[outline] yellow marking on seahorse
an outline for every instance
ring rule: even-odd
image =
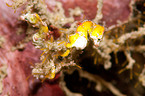
[[[81,36],[84,35],[87,40],[89,38],[87,37],[88,33],[90,33],[92,31],[93,27],[93,22],[91,21],[86,21],[84,22],[80,25],[78,26],[76,31],[78,32],[82,32],[81,35]]]
[[[75,34],[74,34],[69,37],[69,42],[71,43],[67,43],[66,46],[67,47],[69,48],[72,47],[72,46],[79,37],[79,34],[77,33]]]
[[[65,50],[65,53],[64,53],[59,56],[65,57],[69,55],[70,51],[69,48],[66,52]]]
[[[102,38],[104,31],[104,27],[101,26],[97,24],[92,22],[93,21],[86,21],[84,22],[78,26],[77,30],[76,28],[76,33],[72,35],[69,36],[69,43],[66,44],[66,47],[69,48],[75,47],[78,48],[84,49],[86,47],[88,38],[88,34],[93,40],[95,45],[98,45],[100,41]]]
[[[50,75],[48,78],[50,79],[54,79],[56,70],[55,71],[55,67],[54,66],[51,70]]]
[[[101,35],[103,35],[104,31],[104,27],[100,26],[101,25],[94,24],[93,27],[93,31],[89,33],[91,37],[92,36],[93,36],[97,37]]]
[[[44,25],[40,25],[39,32],[41,35],[44,31],[44,33],[48,33],[48,27]]]
[[[76,31],[79,32],[88,32],[86,31],[91,32],[93,28],[92,25],[93,27],[93,22],[91,21],[86,21],[84,22],[78,26]]]
[[[76,32],[76,33],[71,35],[68,37],[69,41],[70,42],[65,44],[65,46],[68,48],[76,47],[78,49],[83,49],[87,46],[88,36],[89,34],[90,38],[94,39],[93,40],[95,45],[98,45],[100,41],[102,38],[104,31],[104,27],[101,26],[96,24],[97,23],[93,23],[92,21],[86,21],[84,22],[77,27]],[[68,55],[70,51],[71,50],[67,50],[62,56],[64,57]]]

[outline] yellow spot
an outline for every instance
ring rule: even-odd
[[[12,5],[10,5],[7,3],[5,4],[9,7],[12,7]]]
[[[51,36],[50,40],[51,44],[54,40],[53,36]]]
[[[99,35],[103,35],[104,31],[104,27],[100,26],[101,25],[94,24],[94,27],[92,28],[94,28],[92,32],[90,32],[90,35],[93,36],[98,37]]]
[[[35,17],[37,21],[42,22],[42,21],[38,14],[35,14]]]
[[[55,75],[55,67],[53,67],[50,74],[50,77],[47,78],[51,79],[54,79]]]
[[[86,21],[84,22],[80,25],[78,27],[76,31],[79,32],[81,32],[80,36],[85,36],[85,37],[88,41],[88,36],[87,38],[88,34],[88,33],[92,32],[93,28],[93,22],[91,21]]]
[[[71,50],[68,50],[60,56],[65,57],[69,55],[70,51]]]
[[[44,33],[48,33],[48,27],[43,25],[40,25],[39,33],[41,34]]]
[[[72,46],[79,37],[79,34],[77,33],[73,35],[72,34],[69,38],[69,42],[71,43],[67,43],[66,46],[67,47],[69,48],[72,47]]]
[[[60,45],[67,42],[63,41],[58,44],[59,45]]]
[[[92,31],[93,27],[93,23],[90,21],[86,21],[84,22],[80,25],[78,27],[76,31],[79,32],[85,33],[90,32]]]

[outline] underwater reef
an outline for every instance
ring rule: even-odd
[[[144,96],[145,94],[145,22],[145,0],[0,0],[0,15],[0,96]]]

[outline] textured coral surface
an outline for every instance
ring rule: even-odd
[[[0,64],[7,64],[7,76],[3,81],[3,91],[1,95],[2,96],[6,95],[7,94],[11,96],[25,96],[32,95],[41,96],[39,95],[46,96],[63,96],[63,93],[60,88],[57,82],[51,84],[49,83],[45,83],[41,85],[41,82],[31,78],[27,80],[26,79],[31,73],[31,67],[30,69],[31,63],[33,64],[36,62],[40,62],[39,57],[41,53],[40,50],[39,50],[35,48],[34,47],[31,42],[26,43],[24,48],[21,50],[16,50],[12,51],[12,46],[13,46],[17,45],[19,41],[23,40],[26,36],[25,31],[27,25],[26,24],[22,24],[22,26],[18,20],[18,19],[20,12],[21,9],[17,10],[17,11],[15,14],[13,9],[5,5],[4,1],[0,1],[1,6],[0,7],[0,35],[4,37],[5,39],[3,46],[0,49]],[[19,26],[21,26],[23,32],[21,35],[17,35],[16,32],[17,31]],[[37,83],[37,85],[34,84]]]
[[[103,0],[103,21],[105,21],[107,26],[108,26],[112,25],[117,24],[117,20],[120,20],[122,22],[127,21],[129,17],[131,12],[131,7],[130,9],[129,5],[131,2],[131,0]],[[62,2],[63,6],[64,7],[66,16],[69,16],[69,8],[76,8],[74,7],[78,6],[82,9],[84,10],[84,15],[83,13],[80,17],[76,17],[76,20],[85,19],[91,20],[95,18],[97,7],[96,8],[97,2],[97,0],[57,0],[61,2]]]

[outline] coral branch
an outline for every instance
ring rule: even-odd
[[[60,83],[59,83],[63,91],[65,92],[66,96],[84,96],[80,93],[74,93],[72,92],[68,89],[64,80],[64,75],[61,71],[61,79]],[[73,72],[75,70],[71,71],[73,70],[70,71]]]
[[[145,85],[145,66],[144,68],[139,76],[139,78],[138,78],[140,82],[141,82],[144,87]]]
[[[98,20],[101,20],[103,16],[102,11],[103,4],[103,0],[98,0],[97,9],[97,14],[93,21],[97,23],[100,21]]]
[[[141,29],[140,27],[138,31],[130,32],[132,33],[127,33],[118,38],[118,43],[123,44],[124,44],[127,39],[135,39],[141,36],[145,35],[145,27],[141,27]]]
[[[113,39],[109,39],[106,37],[104,37],[102,41],[99,46],[99,47],[96,48],[94,45],[94,48],[97,52],[98,53],[105,59],[104,64],[105,69],[107,69],[111,67],[111,63],[110,60],[111,58],[110,53],[115,52],[121,51],[125,51],[127,47],[128,51],[132,51],[143,52],[145,49],[144,45],[136,46],[126,46],[125,44],[127,40],[132,39],[139,39],[137,38],[141,37],[145,35],[145,27],[140,27],[138,31],[134,31],[130,33],[126,33],[119,37],[118,36],[117,42],[113,42],[115,41]],[[129,64],[128,68],[132,67],[130,65],[132,63],[129,63]],[[133,60],[131,59],[129,57],[129,61],[130,60]],[[128,56],[130,55],[126,55],[126,56],[130,57]]]
[[[86,78],[91,81],[95,81],[94,82],[98,83],[98,81],[103,85],[109,89],[114,95],[119,96],[124,96],[126,95],[122,93],[115,87],[110,83],[106,81],[102,78],[99,76],[91,74],[85,71],[80,70],[82,71],[80,71],[79,69],[79,72],[80,76]]]
[[[131,53],[127,51],[124,52],[126,56],[129,63],[128,64],[126,67],[128,69],[133,69],[133,64],[134,66],[135,60],[131,57]]]

